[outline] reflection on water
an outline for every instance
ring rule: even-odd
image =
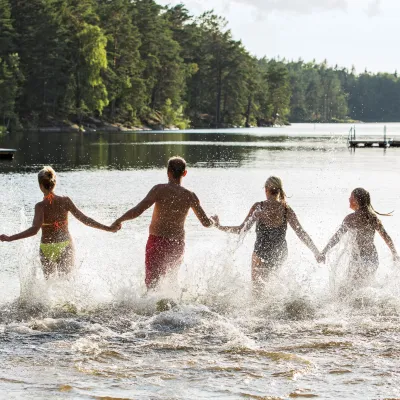
[[[241,166],[249,160],[256,149],[263,149],[301,151],[308,150],[324,151],[335,148],[341,149],[345,148],[349,125],[330,125],[296,124],[291,127],[256,129],[238,129],[230,131],[156,132],[124,133],[54,133],[20,132],[0,138],[0,147],[16,148],[18,152],[13,163],[0,162],[0,170],[30,170],[32,166],[50,164],[59,169],[84,168],[115,168],[119,169],[136,168],[162,168],[170,156],[178,154],[188,159],[191,165],[226,166]],[[359,135],[376,135],[383,131],[383,125],[369,124],[358,127]],[[393,124],[391,138],[397,131],[400,135],[400,128]]]
[[[266,143],[265,138],[248,135],[210,133],[206,134],[170,133],[145,133],[79,134],[19,133],[3,139],[2,146],[18,149],[14,163],[1,163],[0,168],[7,170],[29,169],[32,165],[50,164],[59,169],[67,169],[83,167],[97,168],[102,167],[122,169],[131,168],[158,168],[163,167],[170,156],[178,154],[189,160],[191,165],[199,163],[206,163],[210,165],[219,165],[240,166],[243,161],[247,160],[255,147],[276,147],[287,142],[287,137],[278,137],[270,139]]]
[[[341,243],[324,266],[317,265],[312,255],[289,230],[288,237],[289,257],[286,265],[273,276],[263,296],[258,299],[251,299],[250,260],[254,244],[254,232],[239,239],[213,229],[204,229],[193,215],[188,216],[185,261],[179,272],[180,289],[175,290],[167,285],[158,293],[144,296],[144,251],[151,213],[147,211],[141,218],[127,224],[115,235],[87,228],[71,218],[70,226],[77,250],[77,269],[68,281],[44,281],[38,256],[38,237],[19,242],[0,244],[0,397],[40,399],[287,399],[291,398],[354,399],[397,398],[400,391],[398,360],[400,353],[400,270],[394,267],[390,254],[382,241],[377,238],[380,266],[373,283],[343,298],[337,295],[337,286],[346,270],[338,255],[344,250]],[[282,177],[291,205],[319,248],[323,247],[348,212],[348,196],[353,187],[364,186],[371,191],[375,209],[400,211],[400,188],[397,184],[400,168],[400,149],[364,149],[351,154],[346,147],[347,126],[334,125],[302,125],[288,128],[226,132],[107,134],[20,134],[1,138],[0,145],[18,148],[17,158],[11,162],[0,162],[0,233],[12,233],[30,225],[34,204],[42,198],[37,186],[36,173],[41,164],[51,164],[60,170],[58,192],[69,195],[87,215],[108,223],[141,200],[152,186],[166,179],[164,165],[169,156],[179,154],[187,158],[190,167],[184,185],[196,191],[207,213],[218,213],[225,224],[241,223],[251,205],[263,198],[263,183],[271,173]],[[400,219],[396,215],[383,223],[400,248]],[[363,127],[366,134],[374,134],[376,125]],[[177,307],[159,307],[161,298]]]

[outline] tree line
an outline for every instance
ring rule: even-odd
[[[72,121],[80,125],[93,118],[129,126],[145,124],[167,126],[190,127],[264,126],[280,122],[328,122],[352,119],[366,121],[400,121],[400,81],[397,74],[357,72],[322,63],[261,58],[252,56],[240,41],[234,40],[225,20],[211,11],[194,18],[183,5],[164,7],[151,0],[0,0],[0,125],[8,127],[49,125],[54,121]]]

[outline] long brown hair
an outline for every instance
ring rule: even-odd
[[[374,216],[377,214],[381,216],[392,216],[393,212],[393,211],[389,213],[385,214],[380,213],[375,210],[372,205],[370,193],[366,190],[362,188],[357,188],[353,190],[352,194],[355,199],[356,200],[361,211],[363,211],[367,213],[367,215]]]

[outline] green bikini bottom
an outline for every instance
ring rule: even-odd
[[[69,246],[70,246],[71,242],[69,241],[64,241],[66,242],[52,243],[42,243],[40,244],[40,248],[45,258],[50,261],[54,262],[58,262],[60,259],[64,250]]]

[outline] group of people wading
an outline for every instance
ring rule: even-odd
[[[36,204],[32,227],[20,233],[10,236],[0,234],[0,241],[9,242],[35,236],[42,228],[42,235],[40,247],[40,257],[46,279],[55,274],[69,274],[74,264],[74,245],[68,229],[68,214],[72,213],[78,220],[88,226],[110,232],[116,232],[121,229],[123,223],[138,217],[145,211],[154,205],[145,255],[146,272],[145,282],[148,289],[156,288],[161,278],[171,272],[177,271],[183,259],[185,247],[185,220],[191,208],[204,227],[214,226],[222,231],[239,234],[247,231],[256,223],[256,241],[252,258],[252,281],[255,290],[261,289],[268,280],[269,275],[284,263],[288,254],[286,235],[288,224],[292,228],[300,239],[312,252],[319,263],[325,262],[326,255],[339,241],[346,232],[354,232],[354,245],[351,250],[349,270],[349,277],[352,282],[364,284],[373,276],[379,265],[378,257],[374,242],[375,231],[379,232],[391,251],[396,262],[399,258],[392,240],[385,230],[375,211],[372,206],[369,193],[363,188],[354,189],[350,197],[350,207],[354,212],[346,217],[341,226],[321,253],[302,227],[294,211],[287,203],[281,179],[274,177],[269,177],[265,184],[266,199],[253,205],[243,223],[238,226],[222,226],[217,215],[209,218],[201,206],[198,197],[192,192],[182,186],[182,179],[187,175],[186,162],[182,157],[173,157],[167,162],[168,183],[155,185],[143,200],[119,218],[110,226],[104,225],[88,217],[79,210],[69,197],[58,196],[54,193],[56,185],[56,174],[51,167],[44,167],[38,174],[39,186],[44,195],[43,200]]]

